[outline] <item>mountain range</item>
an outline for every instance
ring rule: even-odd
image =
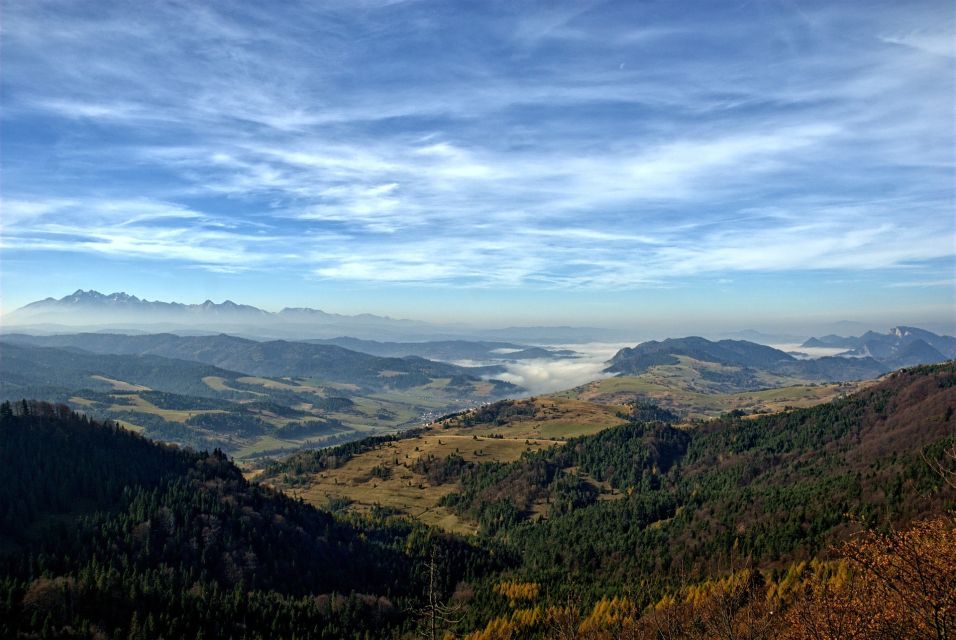
[[[331,339],[347,336],[359,339],[397,341],[453,340],[461,339],[512,342],[528,341],[543,344],[620,340],[626,335],[619,331],[589,327],[512,327],[497,329],[481,329],[464,325],[443,325],[371,314],[343,315],[305,307],[289,307],[273,312],[227,300],[218,304],[210,300],[197,304],[146,300],[124,292],[104,293],[80,290],[58,299],[50,297],[26,305],[3,315],[2,326],[37,332],[52,333],[111,330],[127,333],[153,333],[170,332],[182,334],[218,333],[227,330],[230,334],[252,337],[297,339]]]
[[[637,375],[659,365],[677,365],[682,357],[704,362],[808,380],[827,381],[856,380],[876,377],[891,370],[919,364],[932,364],[956,357],[956,338],[937,335],[925,330],[908,327],[896,327],[887,334],[868,333],[858,338],[843,338],[836,336],[826,336],[820,339],[813,338],[801,345],[807,348],[830,347],[845,347],[850,350],[837,355],[813,359],[801,359],[779,349],[742,340],[711,341],[701,337],[691,337],[644,342],[634,347],[620,349],[609,362],[605,373]]]
[[[218,304],[209,299],[200,304],[187,304],[176,302],[151,301],[123,292],[104,294],[94,290],[85,291],[81,289],[59,299],[50,297],[28,304],[5,315],[2,322],[9,326],[40,326],[44,325],[81,326],[166,325],[195,327],[216,326],[245,327],[304,324],[348,328],[365,328],[387,333],[391,330],[411,331],[427,328],[427,323],[366,314],[351,316],[335,314],[309,308],[286,308],[274,313],[250,305],[238,304],[228,299]]]
[[[904,326],[897,326],[884,335],[870,330],[858,337],[845,337],[834,335],[810,338],[801,346],[809,348],[819,347],[842,348],[848,350],[838,355],[852,357],[870,357],[881,360],[894,359],[898,361],[926,362],[933,358],[937,361],[949,358],[956,358],[956,337],[939,335],[922,329]]]
[[[208,300],[198,304],[147,300],[125,292],[106,294],[80,289],[59,299],[50,297],[27,304],[0,317],[0,324],[5,330],[38,333],[90,332],[105,331],[127,333],[174,333],[182,335],[206,335],[227,332],[233,335],[262,339],[312,340],[316,339],[333,341],[346,336],[367,341],[407,343],[460,340],[545,345],[562,345],[594,342],[631,343],[638,337],[670,337],[660,329],[642,328],[638,323],[629,328],[578,326],[512,326],[496,328],[479,327],[464,323],[436,323],[370,314],[344,315],[306,307],[292,306],[273,312],[228,300],[218,303]],[[766,344],[801,343],[810,333],[746,330],[708,332],[710,338],[728,338]],[[856,340],[835,335],[868,328],[860,323],[843,321],[818,327],[814,330],[832,334],[809,342],[809,346],[834,340]],[[432,358],[428,350],[412,351],[406,346],[354,345],[349,348],[377,355],[416,355]],[[476,359],[471,355],[453,359]],[[864,337],[880,336],[870,331]]]

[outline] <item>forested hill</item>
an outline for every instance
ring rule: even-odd
[[[84,389],[106,392],[116,387],[107,380],[135,381],[135,384],[126,384],[127,388],[143,387],[170,393],[208,398],[222,398],[224,394],[203,383],[203,378],[212,376],[235,380],[245,374],[196,362],[155,356],[130,356],[93,353],[77,349],[37,347],[0,341],[2,356],[0,363],[0,393],[4,399],[18,398],[32,392],[43,393],[48,400],[53,393],[68,397],[77,390]]]
[[[767,346],[741,340],[722,340],[715,342],[699,337],[688,337],[684,338],[669,338],[662,341],[648,341],[631,348],[623,348],[612,358],[608,371],[618,373],[633,373],[654,364],[676,364],[678,355],[688,356],[701,361],[748,367],[770,367],[782,362],[795,361],[794,357],[780,350]]]
[[[954,506],[954,496],[926,461],[941,460],[956,441],[956,365],[950,364],[900,371],[867,391],[817,407],[750,419],[731,416],[686,431],[661,423],[636,423],[570,441],[566,446],[529,455],[512,464],[457,465],[458,490],[446,497],[446,503],[479,520],[487,532],[511,540],[524,559],[523,578],[546,584],[564,584],[573,576],[576,584],[594,594],[613,595],[639,583],[647,596],[678,579],[678,572],[700,580],[743,559],[760,566],[811,558],[848,534],[857,519],[877,526],[898,525]],[[588,478],[610,484],[614,494],[601,496]],[[530,522],[543,508],[550,516],[542,522]]]
[[[763,595],[773,582],[816,579],[805,562],[825,557],[862,527],[905,528],[913,522],[951,512],[956,505],[956,363],[898,371],[869,390],[818,407],[751,419],[731,416],[682,431],[664,423],[635,423],[574,440],[553,450],[527,454],[516,463],[469,465],[452,460],[440,467],[459,487],[445,498],[447,504],[478,519],[487,533],[510,542],[524,560],[517,581],[548,593],[596,604],[592,615],[618,619],[617,632],[569,637],[774,638],[793,631],[800,604]],[[906,611],[924,613],[956,605],[956,567],[953,551],[914,551],[910,542],[895,546],[915,555],[905,560],[880,558],[890,568],[919,558],[940,588],[913,597],[895,624],[913,628]],[[706,589],[671,601],[666,594],[743,569],[758,570],[755,596],[746,596],[747,587],[730,589],[700,609]],[[850,604],[854,595],[840,595],[843,609],[826,611],[827,601],[807,606],[839,628],[851,619],[848,607],[866,611],[881,598],[871,593],[866,603]],[[545,638],[549,633],[512,615],[488,624],[497,633],[535,629]],[[953,520],[942,519],[927,545],[948,545],[954,538]],[[693,629],[707,616],[730,636]],[[935,638],[945,636],[910,632],[854,637]],[[884,603],[900,607],[899,584],[892,584]],[[845,638],[838,632],[787,636],[799,638]],[[956,625],[956,608],[938,618]],[[663,632],[636,633],[645,622]],[[789,617],[772,617],[773,608]],[[886,568],[883,579],[898,570]]]
[[[123,430],[88,420],[64,408],[35,401],[0,406],[0,637],[209,638],[366,638],[410,628],[418,618],[408,613],[426,605],[432,560],[443,567],[432,590],[444,599],[458,581],[501,568],[483,547],[410,523],[339,517],[248,482],[219,451],[207,454],[158,445]]]
[[[80,349],[92,353],[142,356],[148,355],[196,362],[253,375],[306,377],[351,384],[377,389],[390,379],[400,375],[417,384],[426,384],[430,378],[464,376],[473,379],[499,370],[486,368],[469,368],[413,357],[380,357],[329,344],[318,344],[277,340],[263,342],[224,334],[212,336],[181,336],[170,334],[136,335],[86,333],[50,336],[34,336],[23,334],[4,335],[4,341],[37,346]],[[519,389],[505,383],[500,383],[514,392]]]
[[[916,522],[937,518],[927,549],[956,534],[944,515],[956,507],[956,492],[944,479],[956,469],[956,362],[897,371],[863,391],[815,407],[759,416],[727,415],[719,419],[678,427],[661,419],[674,417],[646,406],[631,415],[629,423],[537,451],[527,451],[515,462],[501,463],[458,452],[442,456],[405,449],[402,456],[393,440],[363,441],[329,451],[295,456],[271,471],[273,478],[291,485],[366,457],[375,461],[377,477],[416,477],[414,490],[441,494],[440,505],[481,526],[481,534],[512,550],[522,562],[505,574],[489,576],[475,586],[475,601],[459,631],[485,626],[483,631],[467,638],[559,638],[555,616],[565,615],[563,638],[730,638],[692,628],[701,617],[763,615],[761,632],[751,629],[740,637],[763,639],[783,637],[802,603],[796,586],[830,580],[835,550],[862,529],[903,529]],[[500,411],[481,409],[465,421],[449,418],[467,439],[468,428],[482,434],[490,423],[501,433],[510,427]],[[663,605],[674,606],[667,633],[638,635],[633,626]],[[745,569],[747,581],[715,587],[720,603],[704,599],[715,582]],[[956,587],[956,564],[949,565],[952,551],[935,568]],[[588,629],[590,610],[608,626]],[[844,638],[839,635],[797,635],[793,638]],[[421,444],[420,434],[412,433],[410,442]],[[925,636],[900,634],[885,637],[914,638]]]

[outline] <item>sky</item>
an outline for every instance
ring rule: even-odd
[[[80,288],[186,302],[229,299],[274,310],[287,306],[478,324],[699,325],[766,328],[854,319],[882,328],[902,323],[952,327],[956,302],[956,92],[956,33],[952,1],[825,1],[430,2],[356,0],[305,3],[4,0],[2,8],[0,278],[3,311]]]

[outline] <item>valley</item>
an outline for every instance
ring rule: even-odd
[[[835,545],[845,544],[864,526],[934,526],[934,541],[949,530],[934,519],[954,505],[945,480],[956,472],[953,433],[956,375],[952,361],[892,370],[900,357],[939,361],[946,339],[903,329],[867,337],[868,353],[805,359],[759,343],[689,337],[624,347],[602,364],[581,350],[485,341],[382,342],[342,339],[301,342],[219,335],[5,333],[0,338],[0,432],[15,447],[0,455],[15,476],[0,485],[30,498],[0,513],[0,547],[26,558],[55,558],[40,579],[21,567],[0,585],[0,612],[24,629],[38,594],[79,585],[92,598],[81,610],[45,613],[49,622],[100,620],[108,583],[131,594],[122,606],[148,613],[154,622],[120,621],[121,629],[195,629],[210,609],[224,614],[218,637],[241,636],[245,629],[293,630],[310,620],[316,638],[354,637],[387,628],[387,637],[407,639],[431,623],[425,611],[438,598],[464,615],[434,625],[463,640],[551,638],[556,624],[570,624],[569,638],[596,640],[709,616],[726,589],[735,589],[733,615],[752,615],[766,584],[785,617],[814,604],[792,585],[825,581]],[[516,379],[528,368],[581,366],[594,378],[575,387],[536,394],[494,376]],[[73,479],[85,500],[72,506],[70,485],[24,475],[24,465]],[[56,523],[72,523],[83,540],[53,549]],[[126,573],[99,566],[102,549],[115,550]],[[760,614],[767,629],[781,630],[792,620]],[[104,466],[119,450],[131,456],[127,464]],[[93,462],[80,464],[68,454],[74,449]],[[218,589],[245,597],[220,598]]]
[[[675,413],[646,401],[628,405],[601,405],[558,397],[499,401],[400,435],[382,435],[292,455],[245,477],[225,455],[162,445],[71,412],[68,407],[33,401],[0,404],[0,503],[19,506],[0,512],[0,558],[22,558],[4,565],[0,591],[0,633],[14,637],[31,628],[117,627],[147,638],[163,629],[186,638],[215,619],[216,637],[294,634],[325,639],[374,635],[406,639],[432,627],[462,640],[551,638],[560,624],[577,640],[679,632],[687,625],[731,622],[737,630],[761,624],[760,640],[776,637],[810,640],[817,626],[800,616],[827,612],[818,590],[829,584],[828,598],[854,598],[854,612],[884,626],[920,624],[926,608],[946,602],[947,591],[921,588],[904,572],[865,574],[872,553],[886,563],[918,557],[923,574],[944,585],[954,578],[951,478],[956,477],[956,441],[953,437],[956,367],[950,363],[898,371],[858,391],[809,408],[749,417],[736,414],[687,425]],[[432,618],[426,608],[437,598],[462,613],[454,620]],[[900,605],[913,592],[923,598],[915,608]],[[865,588],[883,584],[890,595],[880,597]],[[881,621],[876,615],[889,605],[894,617]],[[835,571],[848,581],[830,583]]]
[[[383,443],[353,457],[342,466],[309,473],[288,473],[298,463],[295,456],[269,470],[263,481],[320,507],[335,503],[341,508],[364,513],[379,506],[453,532],[474,533],[479,526],[440,504],[452,487],[429,476],[427,463],[433,459],[441,462],[455,456],[465,463],[513,463],[526,454],[564,445],[570,439],[594,434],[629,423],[639,403],[672,412],[674,421],[686,430],[730,412],[749,418],[823,404],[866,388],[876,381],[804,385],[722,394],[695,388],[686,374],[698,363],[687,361],[676,372],[672,366],[659,366],[639,376],[606,378],[577,389],[526,399],[501,401],[444,418],[415,431],[413,436]],[[612,489],[594,484],[604,499],[614,495]]]
[[[254,469],[277,456],[427,425],[441,416],[507,398],[529,398],[529,391],[494,376],[509,377],[515,362],[530,363],[542,370],[574,362],[582,355],[570,349],[465,340],[406,343],[343,339],[302,342],[251,339],[227,335],[126,334],[104,333],[37,335],[5,332],[0,373],[0,398],[42,397],[78,408],[96,417],[112,419],[152,438],[199,448],[220,448]],[[537,403],[550,402],[551,407],[540,406],[528,430],[515,420],[499,433],[468,433],[518,443],[498,448],[516,455],[524,440],[545,443],[588,434],[616,425],[621,407],[644,401],[656,403],[688,423],[735,412],[753,415],[810,406],[856,391],[892,364],[857,356],[799,360],[780,350],[743,341],[685,338],[646,343],[619,351],[607,364],[604,376],[575,388],[536,396]],[[933,355],[919,346],[931,342],[944,351],[953,347],[944,337],[904,327],[888,334],[871,333],[860,339],[843,338],[843,345],[880,344],[885,357],[900,358],[899,353]],[[422,358],[420,354],[480,364],[469,366]],[[325,499],[317,490],[313,499]],[[367,507],[371,500],[356,500]]]
[[[220,448],[243,460],[314,447],[327,446],[377,433],[392,432],[423,424],[442,414],[498,399],[517,390],[514,385],[485,377],[488,369],[473,369],[419,359],[381,358],[342,349],[283,343],[270,347],[286,354],[291,363],[255,364],[264,360],[261,343],[225,337],[181,339],[175,336],[147,336],[145,340],[123,336],[58,336],[51,338],[15,335],[6,336],[0,366],[0,396],[9,399],[41,397],[71,405],[101,419],[114,419],[153,438],[203,449]],[[213,363],[244,366],[244,372],[225,369]],[[79,345],[101,352],[84,351]]]
[[[956,17],[952,0],[893,2],[435,1],[0,0],[0,640],[956,640]]]

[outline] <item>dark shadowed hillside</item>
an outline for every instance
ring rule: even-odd
[[[108,380],[133,381],[136,385],[178,394],[210,398],[223,397],[203,382],[203,378],[211,376],[234,379],[244,374],[197,362],[150,355],[137,356],[98,354],[76,348],[47,348],[3,342],[0,345],[0,390],[6,398],[28,396],[32,390],[45,387],[59,389],[65,393],[82,389],[106,392],[116,387]]]
[[[249,483],[221,453],[206,454],[160,446],[112,426],[93,423],[61,406],[24,402],[0,407],[0,610],[0,634],[4,637],[76,637],[337,638],[363,638],[411,627],[418,619],[408,613],[422,606],[429,589],[446,597],[457,581],[500,566],[480,546],[409,523],[386,524],[381,520],[342,518]],[[438,582],[431,583],[427,567],[432,558],[443,566]]]

